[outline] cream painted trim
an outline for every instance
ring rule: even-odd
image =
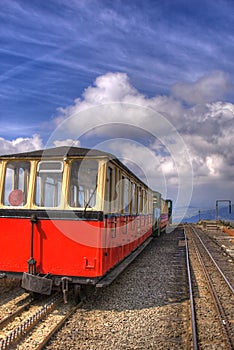
[[[3,207],[3,194],[4,182],[3,180],[6,166],[6,162],[0,161],[0,207]]]

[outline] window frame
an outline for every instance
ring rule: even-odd
[[[100,159],[92,158],[73,158],[69,163],[69,171],[67,183],[67,200],[68,208],[74,210],[82,210],[86,209],[87,210],[91,210],[96,209],[99,204],[100,200],[99,197],[100,195],[98,189],[100,182],[100,172],[103,170],[100,170],[100,166],[102,166],[102,164],[100,164]],[[95,186],[88,191],[93,190],[92,195],[89,191],[88,199],[88,201],[84,206],[72,205],[71,200],[72,202],[72,190],[71,186],[72,178],[72,168],[74,164],[80,162],[80,165],[81,163],[87,161],[91,161],[96,162],[97,166],[96,179]],[[87,189],[84,188],[83,191],[80,191],[79,188],[84,185],[78,183],[78,176],[77,178],[77,184],[73,183],[73,191],[75,187],[77,190],[77,194],[76,203],[80,202],[79,201],[79,196],[81,192],[85,192]],[[93,195],[94,192],[95,194],[95,201],[93,205],[89,206],[86,207],[87,204],[91,204],[89,202],[90,199]],[[85,202],[85,199],[82,200]],[[86,196],[85,194],[84,197]]]
[[[13,159],[8,160],[1,164],[2,172],[2,176],[3,178],[1,190],[1,202],[4,207],[25,208],[28,204],[28,200],[30,188],[30,178],[32,169],[32,165],[30,160],[21,159],[17,160]],[[24,196],[22,203],[14,205],[9,202],[9,197],[11,193],[16,190],[21,191]],[[12,179],[7,186],[11,187],[8,194],[6,187],[8,182],[7,176],[8,177],[7,173],[8,169],[15,173],[9,174],[12,178]],[[16,163],[14,164],[18,164],[22,166],[12,168],[8,165]],[[23,169],[24,173],[20,175],[20,169]],[[29,166],[24,168],[23,166],[24,164]],[[18,173],[14,171],[17,169]],[[23,178],[21,181],[21,176]],[[7,200],[6,198],[7,195]]]
[[[60,209],[62,205],[62,191],[63,185],[64,169],[64,165],[63,161],[59,160],[51,160],[42,160],[37,163],[35,175],[35,187],[34,192],[33,205],[37,208]],[[53,205],[46,205],[45,200],[46,202],[47,186],[52,187],[52,193],[53,197],[52,199]],[[61,165],[59,169],[40,169],[40,165],[49,164],[54,164],[58,163]],[[53,180],[53,184],[48,182],[49,174],[52,174],[51,179]],[[55,174],[60,175],[60,179],[56,179]],[[38,190],[39,194],[36,194]]]

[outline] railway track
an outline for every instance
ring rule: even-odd
[[[188,240],[186,235],[184,232],[185,237],[186,247],[186,266],[187,270],[188,286],[189,291],[190,311],[190,326],[192,334],[192,342],[193,350],[197,350],[198,348],[197,326],[196,319],[195,309],[194,298],[194,293],[192,281],[192,272],[189,255],[189,251]]]
[[[222,249],[222,255],[226,255],[230,262],[233,262],[233,269],[234,267],[234,231],[229,229],[223,228],[221,229],[223,230],[218,229],[215,231],[207,231],[206,233],[215,244],[219,246],[221,252]]]
[[[11,349],[30,349],[30,350],[34,349],[41,350],[49,342],[51,338],[64,324],[71,315],[80,307],[82,302],[76,305],[72,302],[64,304],[63,298],[61,294],[56,294],[49,298],[41,298],[41,300],[35,300],[29,297],[21,300],[22,304],[15,309],[8,309],[8,314],[5,315],[0,322],[0,350]]]
[[[1,318],[0,323],[0,333],[1,335],[1,330],[8,324],[16,317],[23,313],[27,308],[29,308],[32,302],[32,300],[27,294],[26,297],[23,294],[22,297],[17,297],[9,302],[10,303],[5,304],[3,310],[1,310],[1,312],[4,316]]]
[[[175,317],[171,316],[168,324],[174,334],[178,334],[176,330],[180,329],[183,330],[180,336],[177,335],[177,341],[175,341],[176,337],[169,340],[166,334],[162,334],[161,340],[164,340],[164,344],[165,348],[186,349],[191,349],[193,344],[196,340],[193,335],[192,328],[193,320],[193,308],[190,304],[189,292],[191,288],[189,281],[190,268],[188,258],[188,248],[183,229],[178,229],[176,234],[177,238],[177,248],[172,257],[168,257],[170,262],[174,268],[174,278],[170,278],[168,282],[168,289],[167,293],[168,302],[172,303],[175,310],[177,310],[177,316]],[[163,235],[161,238],[163,242],[172,240],[172,236]],[[157,343],[155,343],[155,349],[157,349]]]
[[[198,341],[198,348],[205,348],[209,349],[213,347],[215,349],[234,349],[234,292],[233,269],[233,264],[229,257],[223,254],[222,249],[207,235],[200,230],[191,225],[185,227],[186,234],[189,240],[190,258],[193,270],[193,275],[192,279],[194,291],[195,319],[196,324]]]

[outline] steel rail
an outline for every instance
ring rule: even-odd
[[[83,301],[81,301],[81,302],[74,306],[66,313],[62,319],[47,335],[41,343],[37,346],[35,350],[41,350],[48,344],[51,339],[62,327],[69,318],[74,314],[77,309],[83,305]]]
[[[214,285],[210,277],[207,269],[204,262],[201,254],[194,240],[192,239],[195,249],[197,255],[203,270],[206,279],[209,287],[210,292],[212,296],[217,313],[220,319],[220,324],[222,329],[225,336],[225,338],[226,344],[230,350],[234,350],[234,341],[230,327],[229,322],[226,316],[225,312],[221,303],[214,287]],[[207,253],[208,251],[199,237],[194,230],[194,229],[191,225],[190,227],[194,233],[199,239],[199,241],[201,241],[202,245]],[[214,262],[213,258],[211,262]],[[208,254],[210,258],[210,256],[212,255]],[[217,267],[217,264],[214,265]],[[221,274],[222,276],[223,278],[223,274]],[[220,273],[219,269],[218,270]]]
[[[4,350],[7,349],[15,343],[19,342],[20,339],[30,332],[33,327],[43,318],[50,312],[54,309],[57,304],[63,299],[58,296],[59,295],[55,295],[50,301],[38,310],[21,324],[10,332],[4,338],[0,339],[0,350]]]
[[[191,268],[189,254],[189,249],[188,244],[187,237],[184,229],[184,233],[186,245],[186,260],[187,272],[189,288],[190,302],[191,319],[192,331],[193,346],[193,350],[197,350],[198,349],[197,332],[196,315],[195,312],[194,300],[192,283],[191,272]]]
[[[9,323],[16,317],[22,313],[26,308],[30,307],[30,304],[31,306],[34,300],[32,299],[30,300],[25,304],[20,307],[15,311],[13,312],[9,315],[3,318],[0,322],[0,329],[1,329],[7,325]]]
[[[234,294],[234,288],[229,281],[214,259],[207,248],[206,247],[203,242],[199,235],[197,233],[193,226],[191,226],[192,229],[194,233],[200,241],[210,258],[220,273],[222,277],[228,286],[231,292]]]

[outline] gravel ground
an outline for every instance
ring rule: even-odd
[[[18,287],[20,287],[20,281],[19,279],[9,278],[2,278],[4,279],[0,279],[0,292],[1,298],[3,294],[7,294],[10,291]]]
[[[185,286],[186,280],[184,266],[184,248],[181,244],[181,232],[177,230],[172,233],[166,234],[152,241],[142,254],[124,271],[112,285],[102,289],[91,295],[83,308],[77,311],[69,321],[45,349],[83,349],[96,350],[147,349],[189,349],[188,342],[190,341],[188,333],[189,326],[187,290]]]
[[[211,237],[211,238],[215,240],[218,245],[233,259],[234,259],[234,237],[229,235],[221,230],[220,229],[214,232],[207,232],[205,233]]]

